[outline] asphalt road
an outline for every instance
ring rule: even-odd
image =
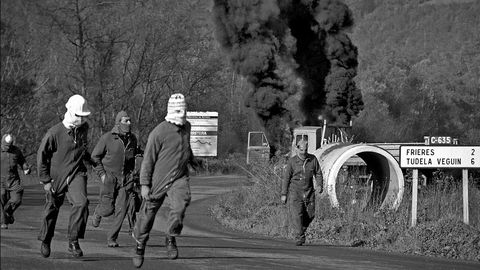
[[[145,262],[141,269],[303,269],[440,269],[480,269],[480,262],[452,260],[373,251],[365,249],[316,244],[299,247],[294,246],[292,241],[271,239],[266,237],[229,230],[223,227],[212,218],[209,209],[216,195],[229,191],[247,183],[247,179],[233,176],[218,176],[214,177],[195,177],[191,178],[192,196],[192,203],[187,210],[183,235],[177,239],[180,257],[176,260],[168,260],[165,249],[163,229],[165,225],[163,221],[168,206],[162,206],[157,216],[151,236],[146,249]],[[89,223],[85,238],[80,243],[85,256],[76,260],[67,251],[66,232],[69,208],[67,200],[61,209],[55,236],[52,243],[52,255],[46,259],[39,254],[40,243],[37,238],[44,198],[41,186],[27,186],[25,192],[24,203],[16,212],[16,222],[7,229],[1,231],[1,270],[20,269],[47,269],[51,270],[98,269],[134,269],[131,259],[135,242],[128,234],[126,220],[118,240],[120,248],[106,248],[106,231],[111,222],[109,218],[103,220],[99,228],[93,228]],[[98,185],[92,182],[88,188],[91,214],[98,201]]]

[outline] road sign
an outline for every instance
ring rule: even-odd
[[[198,157],[205,156],[217,156],[217,145],[218,123],[218,112],[187,112],[187,119],[191,124],[191,131],[190,142],[193,154]]]
[[[480,146],[400,146],[400,166],[403,168],[480,168]]]
[[[457,138],[453,138],[449,136],[424,136],[425,144],[426,145],[458,145],[458,140]]]

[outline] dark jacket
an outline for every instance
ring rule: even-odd
[[[26,161],[20,149],[14,145],[10,145],[7,150],[2,148],[1,153],[1,172],[0,170],[1,178],[1,183],[2,187],[7,188],[11,188],[13,183],[18,182],[20,185],[20,179],[18,171],[18,166],[23,170],[29,170],[29,166]]]
[[[67,129],[61,121],[49,129],[43,138],[37,153],[37,158],[38,174],[40,181],[46,184],[53,180],[52,186],[54,190],[59,191],[68,185],[69,180],[73,178],[75,174],[87,171],[84,161],[90,161],[90,156],[87,150],[87,135],[89,127],[87,123],[75,128]]]
[[[123,135],[120,134],[117,125],[112,130],[106,133],[102,136],[92,152],[92,160],[94,163],[94,169],[99,177],[107,173],[111,174],[117,178],[123,180],[125,185],[135,167],[135,157],[137,154],[137,139],[134,134],[130,133]],[[124,139],[122,141],[121,135]]]
[[[193,156],[190,144],[190,134],[191,126],[188,121],[183,127],[164,121],[163,122],[156,126],[149,135],[144,154],[140,175],[140,185],[147,185],[151,187],[151,198],[155,199],[161,196],[166,189],[165,187],[178,179],[190,177],[187,164],[193,160]]]
[[[316,188],[322,191],[323,187],[323,178],[320,166],[317,159],[314,155],[307,153],[305,158],[303,161],[298,155],[292,156],[288,161],[285,170],[284,178],[282,182],[282,188],[281,195],[287,195],[290,188],[304,192],[308,192],[312,191]],[[313,187],[313,179],[314,175],[318,187]]]

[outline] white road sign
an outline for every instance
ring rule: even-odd
[[[480,146],[400,146],[400,166],[403,168],[480,168]]]
[[[217,144],[218,122],[218,112],[187,112],[187,119],[191,124],[191,131],[190,142],[191,146],[194,156],[217,156]]]

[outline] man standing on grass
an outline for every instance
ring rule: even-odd
[[[94,163],[94,169],[101,180],[102,184],[100,190],[100,201],[94,212],[92,219],[92,225],[97,228],[100,224],[101,218],[110,216],[114,213],[114,220],[112,226],[107,234],[107,247],[118,247],[117,239],[128,209],[135,206],[128,207],[130,204],[135,202],[134,198],[135,178],[134,172],[136,155],[141,154],[137,147],[137,138],[131,131],[131,119],[125,111],[120,111],[117,115],[115,121],[115,125],[112,130],[104,134],[100,139],[92,152],[92,160]]]
[[[20,205],[22,201],[23,193],[23,188],[21,185],[18,170],[19,166],[22,169],[25,175],[30,174],[30,168],[25,159],[20,149],[13,144],[14,139],[11,134],[6,134],[2,136],[1,147],[1,209],[1,229],[8,229],[8,224],[14,224],[14,218],[13,214]]]
[[[318,160],[314,155],[307,153],[308,143],[304,140],[299,140],[296,145],[296,155],[292,157],[288,160],[283,181],[282,182],[281,200],[284,205],[287,201],[287,194],[289,199],[293,217],[293,222],[296,234],[296,245],[301,247],[305,242],[305,232],[313,219],[315,214],[315,194],[314,177],[316,184],[316,188],[320,194],[323,190],[323,178],[320,166]]]
[[[167,223],[166,240],[167,255],[171,259],[175,259],[179,256],[175,237],[181,234],[185,211],[191,199],[188,164],[197,165],[194,161],[190,143],[190,135],[191,125],[186,120],[186,103],[183,94],[173,94],[168,101],[167,115],[164,121],[155,127],[149,135],[144,154],[140,175],[141,194],[143,201],[137,216],[137,221],[132,235],[137,242],[132,264],[139,268],[143,263],[146,244],[155,219],[155,215],[167,196],[170,201],[170,210]]]
[[[85,118],[90,115],[86,101],[81,95],[72,95],[66,104],[67,111],[63,120],[49,129],[43,138],[37,153],[37,161],[38,175],[46,193],[46,199],[40,232],[38,238],[41,242],[41,253],[43,257],[49,257],[51,251],[50,246],[54,233],[60,207],[62,206],[66,196],[72,206],[70,212],[67,234],[68,240],[68,250],[75,257],[84,256],[78,241],[84,237],[88,217],[87,180],[87,169],[83,161],[91,161],[87,149],[88,124]]]

